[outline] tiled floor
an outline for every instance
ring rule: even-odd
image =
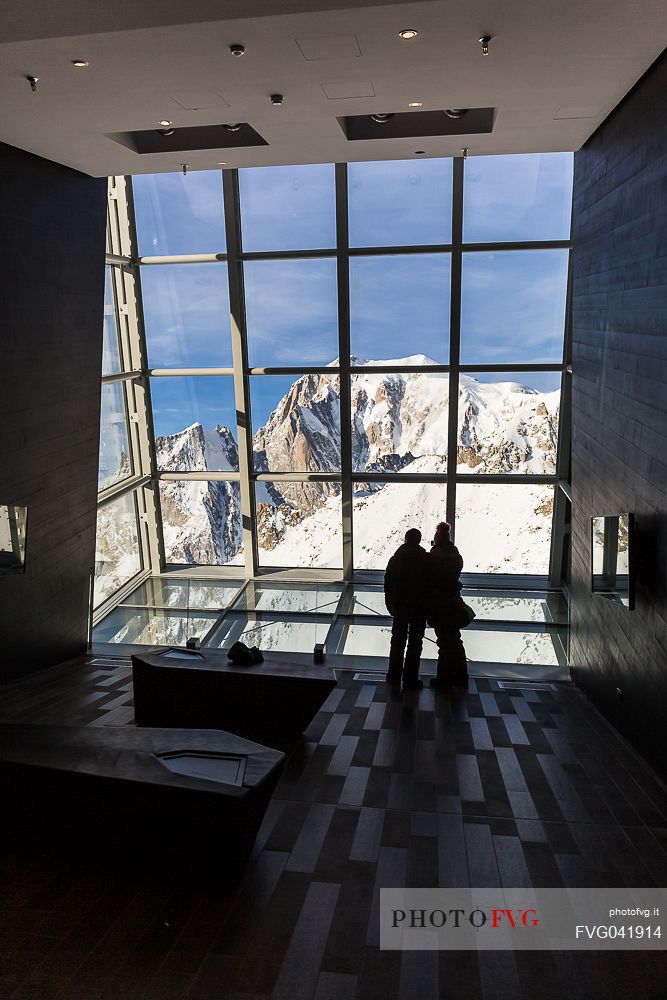
[[[234,890],[184,883],[176,877],[130,874],[115,864],[102,830],[94,858],[69,861],[44,847],[22,845],[3,859],[2,924],[6,965],[2,996],[25,1000],[377,1000],[548,998],[667,998],[667,961],[663,953],[455,953],[379,951],[376,918],[380,886],[667,886],[667,789],[569,684],[546,690],[501,691],[492,679],[472,681],[467,697],[453,701],[428,689],[401,698],[386,687],[343,673],[335,690],[291,756],[266,817],[244,882]],[[130,668],[80,661],[3,691],[2,719],[115,726],[132,723]]]

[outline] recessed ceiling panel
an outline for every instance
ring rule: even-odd
[[[224,107],[230,107],[229,103],[218,93],[207,91],[188,91],[174,94],[171,95],[171,100],[177,105],[184,110],[206,110]]]
[[[358,58],[362,55],[358,37],[354,34],[327,35],[323,34],[296,38],[295,42],[306,61],[315,61],[329,59],[352,58]]]
[[[165,134],[157,129],[124,132],[109,134],[108,138],[140,154],[164,152],[180,152],[211,149],[251,147],[268,145],[267,141],[247,123],[242,123],[238,130],[232,132],[224,125],[197,126],[170,130],[171,134]]]
[[[554,120],[567,120],[593,118],[601,117],[605,113],[605,108],[601,108],[596,106],[590,107],[577,107],[559,108],[554,116]]]
[[[423,137],[480,134],[490,134],[493,130],[495,108],[477,108],[467,110],[456,117],[451,117],[444,111],[408,112],[378,116],[388,119],[384,121],[376,121],[372,115],[341,116],[338,120],[348,140],[363,140],[389,138],[418,138]]]
[[[361,81],[347,80],[336,82],[322,84],[322,89],[326,97],[331,100],[340,99],[347,99],[375,97],[375,90],[372,81]]]

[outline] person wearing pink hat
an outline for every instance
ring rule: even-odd
[[[431,681],[431,686],[446,690],[455,687],[468,687],[467,661],[460,631],[462,606],[460,576],[464,564],[459,551],[451,539],[451,526],[446,522],[440,522],[437,527],[428,556],[432,589],[432,595],[428,621],[435,629],[438,648],[437,675]]]

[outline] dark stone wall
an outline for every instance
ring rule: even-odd
[[[667,774],[667,742],[664,731],[667,710],[667,60],[663,54],[575,157],[573,223],[574,259],[573,304],[572,609],[571,660],[573,678],[646,757]],[[638,525],[637,608],[632,612],[590,594],[590,516],[634,511]]]
[[[0,381],[0,502],[28,506],[26,574],[0,577],[0,681],[22,675],[77,655],[85,649],[88,625],[89,580],[94,568],[104,279],[106,180],[90,177],[0,143],[0,283],[2,306]]]

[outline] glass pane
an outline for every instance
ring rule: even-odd
[[[223,204],[222,175],[220,171],[193,171],[184,176],[181,172],[150,175],[136,175],[132,179],[139,253],[143,256],[157,256],[199,253],[225,253],[226,243]]]
[[[559,665],[554,642],[557,636],[546,633],[511,631],[491,631],[469,628],[462,633],[467,658],[472,661],[510,663],[514,664]]]
[[[461,360],[462,364],[561,363],[563,352],[568,256],[567,250],[545,250],[541,251],[503,251],[495,253],[469,253],[463,255],[461,331]]]
[[[564,240],[569,238],[572,198],[573,153],[538,153],[512,155],[471,157],[466,160],[464,179],[464,218],[463,237],[466,242],[524,241],[531,240]]]
[[[118,607],[97,625],[93,632],[93,641],[99,643],[119,643],[128,644],[185,646],[187,639],[192,638],[202,639],[213,626],[218,615],[202,613],[194,615],[190,613],[175,611],[165,612],[155,608],[137,609]]]
[[[422,546],[428,551],[437,523],[445,519],[446,511],[446,484],[384,483],[355,483],[353,487],[353,513],[354,563],[355,569],[385,569],[390,557],[403,542],[406,531],[411,528],[418,528],[422,533]]]
[[[97,514],[96,546],[94,592],[94,607],[98,606],[141,570],[142,564],[139,546],[138,526],[135,495],[131,494],[120,498],[98,509]]]
[[[125,394],[123,383],[116,382],[101,385],[100,454],[98,476],[98,489],[101,490],[132,475],[132,465],[130,455],[127,419],[126,419]]]
[[[557,373],[503,373],[464,374],[460,375],[458,421],[458,473],[555,475],[561,376]]]
[[[2,504],[0,508],[0,576],[24,572],[25,566],[27,527],[28,507]]]
[[[327,652],[331,654],[342,654],[354,656],[368,656],[382,657],[386,662],[389,652],[392,628],[391,624],[368,624],[339,620],[332,631],[327,647]],[[421,656],[421,661],[437,660],[437,649],[433,629],[426,629]],[[432,668],[429,673],[436,673]]]
[[[310,165],[249,168],[239,170],[239,181],[243,251],[260,251],[334,248],[336,244],[335,211],[335,184],[333,164],[314,164]]]
[[[162,471],[238,471],[238,450],[235,437],[236,429],[236,417],[233,378],[229,376],[204,376],[200,377],[164,377],[151,379],[151,385],[157,466]]]
[[[353,470],[377,473],[401,472],[416,473],[445,473],[448,437],[448,409],[449,383],[447,374],[425,372],[416,374],[356,374],[351,376],[352,440]]]
[[[183,481],[167,482],[161,481],[159,486],[166,559],[167,563],[184,564],[222,565],[230,564],[243,565],[242,529],[240,494],[239,484],[221,481],[201,482],[189,482]]]
[[[350,247],[403,246],[426,244],[445,244],[451,242],[452,191],[452,159],[433,159],[424,161],[404,160],[348,164],[349,230]]]
[[[554,665],[558,664],[554,642],[549,634],[511,631],[487,631],[473,627],[461,632],[467,656],[470,661]],[[391,637],[391,624],[368,624],[339,620],[332,630],[327,646],[327,653],[380,657],[387,661]],[[422,661],[437,661],[437,649],[434,630],[426,628],[421,656]],[[426,673],[434,673],[434,664]]]
[[[112,270],[111,266],[105,266],[105,275],[104,317],[103,328],[103,348],[102,375],[117,373],[123,370],[121,362],[118,329],[116,312]]]
[[[259,564],[265,567],[338,568],[342,567],[342,536],[340,483],[279,483],[261,482],[255,484],[258,550]]]
[[[180,367],[232,367],[232,357],[229,296],[226,262],[214,263],[145,266],[140,270],[149,366],[157,368]]]
[[[240,614],[231,611],[206,646],[229,649],[235,641],[240,641],[251,647],[256,645],[265,655],[275,651],[312,654],[315,644],[325,642],[331,621],[329,617],[312,616],[301,618],[294,616],[287,619],[277,620],[270,615]]]
[[[248,343],[248,362],[251,367],[284,367],[328,364],[338,358],[338,329],[336,260],[328,258],[269,261],[249,261],[244,264],[244,278]]]
[[[202,580],[151,578],[137,588],[122,604],[127,605],[143,605],[193,609],[217,609],[224,610],[229,607],[243,585],[243,580],[223,582]]]
[[[344,614],[372,615],[389,616],[385,603],[383,587],[375,587],[371,585],[356,584],[352,587],[348,587],[341,610]]]
[[[568,616],[567,602],[562,594],[555,592],[536,593],[527,596],[525,592],[502,596],[497,596],[484,591],[474,591],[464,588],[463,598],[475,611],[478,619],[526,622],[567,624]]]
[[[458,484],[456,491],[456,544],[463,556],[463,573],[548,574],[552,523],[554,487],[550,485],[496,484]]]
[[[253,429],[257,428],[253,438],[253,463],[256,471],[340,472],[340,427],[339,376],[309,375],[299,377],[251,376],[250,380]]]
[[[264,612],[333,613],[337,607],[344,584],[257,584],[250,581],[237,606],[239,608]]]
[[[391,361],[397,367],[431,363],[446,364],[449,358],[450,280],[451,263],[449,253],[355,257],[350,260],[350,310],[352,363]]]

